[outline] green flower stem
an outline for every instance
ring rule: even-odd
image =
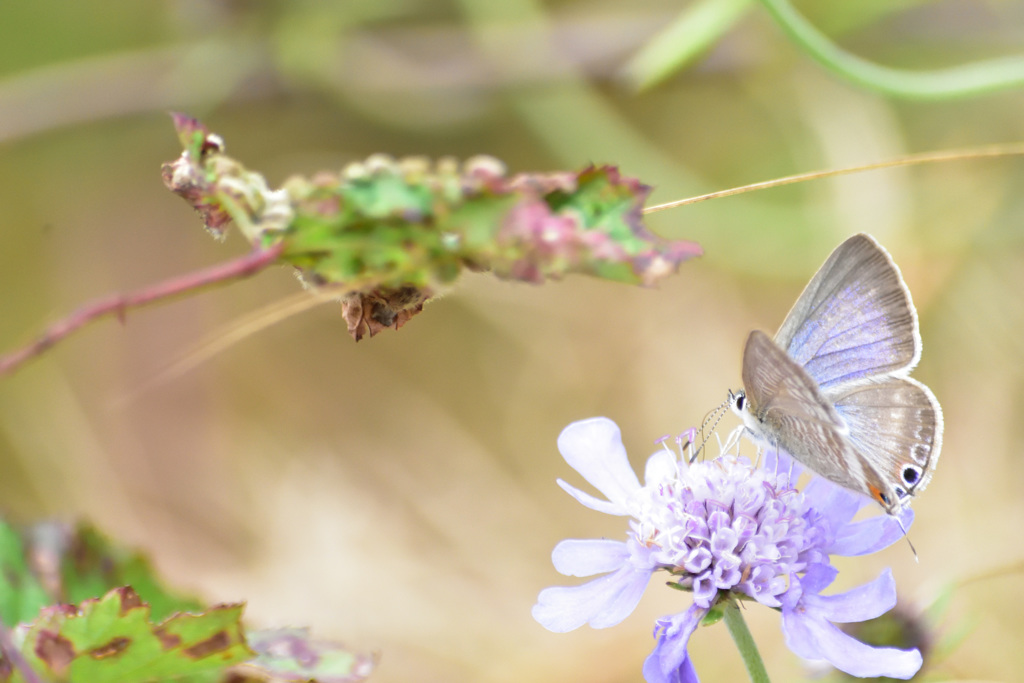
[[[751,634],[746,624],[739,606],[736,602],[732,602],[724,609],[724,620],[733,639],[742,657],[752,683],[771,683],[768,675]]]
[[[882,66],[853,55],[841,49],[796,11],[788,0],[761,0],[763,5],[793,41],[827,69],[863,87],[895,97],[924,100],[940,100],[974,96],[1024,86],[1024,56],[1005,57],[948,68],[926,71],[910,71]]]

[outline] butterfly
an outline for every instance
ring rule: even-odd
[[[730,408],[742,418],[746,434],[761,445],[784,450],[815,473],[843,487],[870,496],[892,515],[898,514],[930,482],[940,453],[943,427],[941,406],[927,386],[908,376],[920,358],[921,342],[916,311],[899,270],[885,249],[869,235],[859,233],[837,247],[802,292],[773,339],[761,331],[752,331],[745,344],[742,367],[743,390],[729,395]]]

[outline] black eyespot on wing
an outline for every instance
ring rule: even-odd
[[[891,501],[890,501],[888,496],[884,493],[880,492],[878,493],[880,500],[885,504],[883,505],[887,506],[891,505]]]
[[[899,499],[902,499],[908,496],[908,492],[903,489],[899,487],[895,487],[895,491]]]
[[[920,480],[921,472],[918,468],[908,465],[907,464],[902,471],[901,475],[904,483],[908,486],[913,486]]]

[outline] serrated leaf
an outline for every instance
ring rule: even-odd
[[[155,683],[163,681],[187,681],[191,683],[211,683],[220,679],[227,668],[250,659],[254,654],[246,645],[241,619],[243,605],[220,605],[196,614],[177,614],[158,624],[151,621],[149,608],[130,587],[114,589],[99,599],[83,601],[78,608],[66,605],[45,608],[37,620],[20,633],[22,653],[34,667],[50,679],[99,683]]]
[[[45,574],[40,577],[50,593],[50,598],[43,604],[62,603],[76,603],[103,595],[113,588],[130,585],[149,606],[154,619],[162,619],[174,612],[197,610],[202,606],[197,600],[179,595],[165,588],[162,581],[156,576],[147,559],[140,552],[119,547],[90,525],[82,523],[74,527],[58,522],[42,522],[26,530],[29,552],[42,572],[45,568]],[[35,612],[22,620],[35,618]]]
[[[588,167],[578,172],[508,175],[500,161],[479,156],[460,164],[448,158],[433,163],[420,157],[396,160],[381,154],[350,165],[340,173],[320,172],[310,179],[293,177],[279,190],[269,190],[264,179],[224,154],[222,140],[208,132],[209,144],[190,147],[178,160],[164,165],[164,183],[198,209],[209,230],[222,236],[229,215],[255,247],[281,246],[280,263],[297,267],[304,281],[313,286],[331,286],[339,293],[349,331],[356,340],[389,327],[396,329],[422,310],[423,303],[466,270],[489,271],[502,278],[538,283],[577,272],[627,283],[648,285],[677,270],[681,262],[700,253],[699,247],[691,242],[663,240],[645,229],[641,212],[650,188],[609,166]],[[181,115],[174,120],[184,141],[205,127]]]

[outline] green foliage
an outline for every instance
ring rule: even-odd
[[[311,178],[293,177],[279,190],[270,190],[264,179],[224,154],[223,142],[194,119],[178,114],[173,118],[186,152],[163,168],[164,183],[198,210],[208,230],[221,237],[232,220],[255,247],[283,246],[279,261],[297,268],[308,285],[337,288],[351,335],[357,338],[406,323],[428,300],[465,270],[487,270],[502,278],[537,283],[576,272],[627,283],[648,285],[675,271],[681,262],[700,253],[699,246],[689,242],[664,240],[649,232],[642,223],[642,207],[650,188],[610,167],[589,167],[577,172],[508,175],[502,163],[490,157],[475,157],[461,164],[448,158],[433,163],[420,157],[397,160],[382,154],[348,166],[341,173],[321,172]]]
[[[20,533],[0,519],[0,612],[13,637],[11,643],[30,667],[48,681],[142,683],[172,681],[188,683],[298,681],[317,683],[350,683],[366,679],[376,665],[375,657],[352,652],[339,644],[312,639],[306,629],[271,629],[246,633],[241,621],[243,604],[204,606],[195,600],[178,596],[160,582],[141,553],[117,547],[94,528],[84,524],[74,528],[55,522],[39,523]],[[27,683],[24,671],[0,655],[0,683]]]
[[[1024,57],[1018,55],[928,71],[913,71],[879,65],[847,52],[795,9],[788,0],[761,0],[761,4],[795,45],[833,74],[861,87],[897,98],[941,100],[976,96],[1024,86]],[[717,43],[737,22],[753,4],[753,0],[702,0],[687,7],[674,22],[657,34],[631,61],[627,69],[628,76],[638,88],[650,88],[691,64]],[[848,27],[871,21],[900,9],[898,2],[880,3],[819,3],[808,7],[821,15],[820,19],[838,27]],[[919,4],[919,0],[902,0],[903,5]]]
[[[160,623],[152,622],[149,608],[130,587],[113,589],[101,598],[83,601],[78,607],[63,605],[45,608],[39,618],[26,629],[17,632],[22,655],[49,679],[98,683],[127,683],[174,680],[198,683],[221,680],[225,668],[251,658],[254,654],[246,644],[241,621],[242,605],[217,606],[198,614],[177,614]],[[24,680],[17,676],[7,680]]]
[[[22,534],[0,519],[0,561],[3,571],[0,577],[0,618],[9,626],[35,619],[41,607],[57,603],[75,603],[102,595],[113,588],[130,585],[151,607],[154,618],[163,618],[174,612],[194,610],[200,607],[199,601],[178,595],[165,589],[146,558],[137,552],[117,547],[93,527],[83,524],[73,527],[58,522],[43,522],[28,528]]]
[[[944,100],[977,96],[1024,86],[1024,56],[1016,55],[928,71],[905,70],[880,65],[861,58],[842,49],[792,7],[788,0],[761,0],[761,3],[794,44],[832,73],[862,87],[891,97],[924,100]]]
[[[702,0],[687,5],[675,20],[655,35],[631,60],[627,67],[627,75],[638,89],[647,89],[660,83],[675,73],[691,65],[722,39],[755,3],[755,0]]]
[[[154,572],[147,558],[137,551],[117,547],[96,529],[90,525],[80,524],[68,538],[65,552],[60,559],[61,579],[63,583],[63,601],[74,603],[101,595],[113,587],[130,586],[148,603],[153,619],[162,619],[175,612],[194,611],[201,608],[201,602],[192,598],[182,596],[168,590]]]
[[[21,537],[12,527],[0,520],[0,621],[9,626],[35,617],[40,608],[53,601],[29,565],[27,552]]]

